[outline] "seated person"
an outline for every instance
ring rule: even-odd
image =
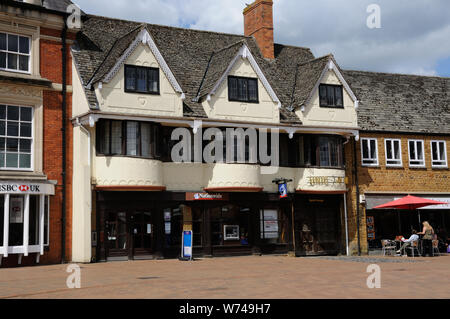
[[[419,237],[416,230],[412,230],[412,234],[411,237],[407,240],[404,238],[401,239],[404,244],[402,246],[397,252],[399,255],[403,250],[404,252],[404,249],[412,244],[412,242],[418,241]]]

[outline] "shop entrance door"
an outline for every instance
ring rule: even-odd
[[[337,254],[339,247],[339,201],[331,197],[326,199],[310,199],[302,200],[300,205],[296,205],[295,214],[296,247],[298,255],[314,255]]]
[[[132,255],[134,259],[145,256],[152,255],[155,249],[155,233],[156,229],[154,221],[154,215],[151,211],[141,212],[137,211],[130,214],[131,229],[132,245]]]
[[[106,225],[105,225],[107,245],[107,254],[108,258],[115,259],[127,259],[129,252],[129,239],[127,217],[127,213],[124,211],[120,212],[107,212],[105,218],[106,216]]]

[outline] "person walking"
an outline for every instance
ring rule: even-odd
[[[429,221],[425,221],[421,224],[423,224],[423,228],[422,232],[418,233],[419,235],[423,235],[422,239],[423,241],[423,246],[422,256],[425,257],[428,253],[430,257],[433,256],[432,246],[432,242],[434,234],[434,230],[432,226],[427,222]]]

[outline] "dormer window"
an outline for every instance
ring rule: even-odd
[[[31,66],[30,68],[31,61],[30,57],[31,53],[30,37],[0,32],[0,70],[12,71],[26,73],[31,73]]]
[[[125,68],[125,92],[132,93],[156,94],[160,94],[160,90],[159,69],[157,68],[146,67],[126,65]]]
[[[321,84],[319,87],[320,103],[320,107],[344,108],[343,101],[343,88],[341,85],[337,85]]]
[[[228,89],[229,101],[233,101],[253,103],[259,103],[258,94],[258,80],[255,78],[247,78],[243,77],[229,76],[228,79]]]

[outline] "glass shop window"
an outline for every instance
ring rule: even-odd
[[[165,243],[166,247],[181,247],[181,235],[183,227],[183,212],[180,206],[175,208],[166,208],[163,210],[164,216],[164,223]]]
[[[264,239],[266,243],[272,243],[274,244],[279,243],[287,243],[287,221],[281,211],[277,209],[260,209],[260,233],[261,239]]]
[[[211,218],[212,236],[212,246],[221,246],[238,245],[245,246],[249,245],[249,235],[250,215],[251,209],[246,207],[240,207],[233,205],[228,205],[210,209]]]

